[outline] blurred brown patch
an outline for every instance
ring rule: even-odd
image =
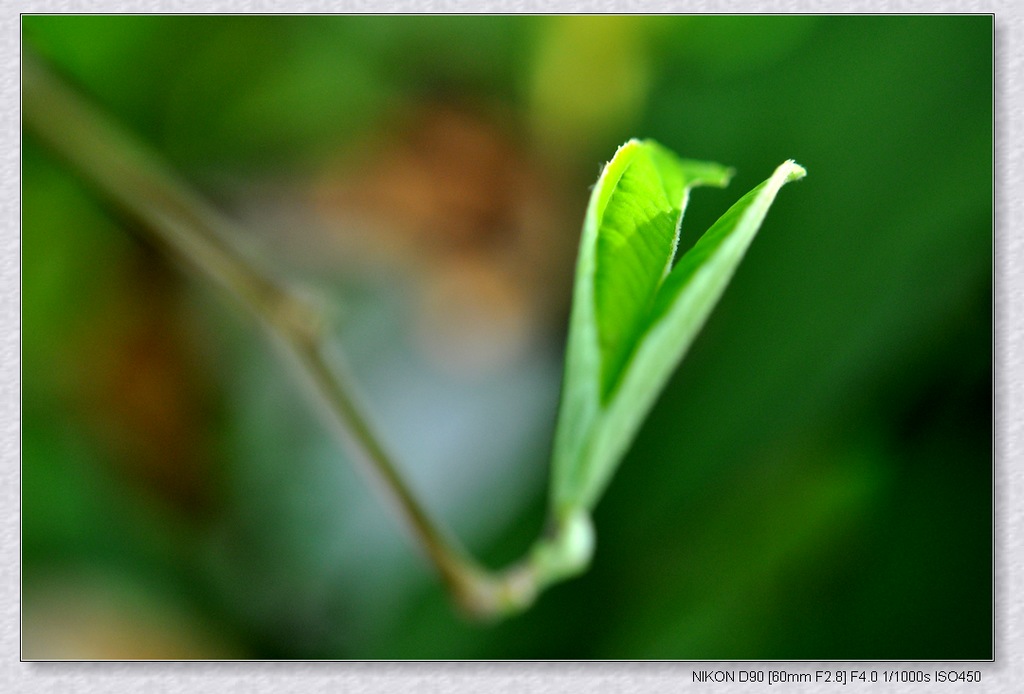
[[[190,607],[118,575],[68,571],[34,580],[24,599],[22,631],[22,657],[31,660],[173,660],[238,658],[245,656],[236,645],[227,640]]]
[[[319,224],[326,228],[343,268],[354,273],[400,273],[413,276],[418,286],[417,333],[422,347],[438,365],[459,373],[472,373],[500,366],[517,357],[562,311],[572,279],[565,274],[577,236],[561,205],[556,174],[538,165],[511,132],[479,109],[431,103],[323,174],[312,195]]]
[[[67,384],[67,392],[90,431],[98,438],[127,483],[146,488],[148,492],[181,510],[193,513],[206,509],[210,501],[212,475],[205,435],[211,399],[204,391],[177,324],[176,293],[165,260],[152,251],[140,250],[136,262],[127,270],[123,289],[110,296],[108,309],[82,333],[75,364],[64,369],[73,382]]]

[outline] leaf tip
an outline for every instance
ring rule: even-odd
[[[790,159],[785,162],[782,166],[787,170],[786,182],[790,182],[799,180],[805,177],[807,172],[805,168],[795,162],[794,160]]]
[[[721,172],[720,177],[714,183],[715,186],[722,188],[727,187],[736,173],[736,169],[733,167],[725,167]]]

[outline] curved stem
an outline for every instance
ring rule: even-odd
[[[99,193],[139,220],[146,239],[181,259],[240,301],[266,328],[287,355],[298,364],[324,406],[320,409],[339,431],[350,453],[380,485],[405,525],[441,577],[456,602],[473,618],[494,618],[524,609],[546,585],[579,572],[589,561],[593,538],[585,512],[555,519],[549,534],[541,538],[524,560],[498,573],[484,570],[447,535],[417,499],[359,407],[350,384],[328,358],[323,314],[303,294],[280,282],[229,242],[237,232],[233,225],[173,175],[158,159],[81,99],[28,50],[23,51],[22,90],[22,123],[53,151],[62,157]]]

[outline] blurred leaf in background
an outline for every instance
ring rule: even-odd
[[[812,173],[793,195],[781,196],[710,321],[659,401],[595,513],[598,547],[590,572],[549,592],[525,615],[492,628],[469,626],[453,613],[438,583],[317,420],[302,393],[246,318],[132,236],[132,222],[102,202],[28,134],[23,146],[23,647],[25,657],[967,659],[992,657],[992,16],[975,16],[285,17],[24,16],[23,40],[248,230],[242,244],[259,248],[280,271],[314,285],[335,308],[338,336],[379,426],[418,490],[473,551],[496,565],[521,555],[541,527],[575,250],[588,194],[601,164],[630,136],[654,138],[686,157],[724,162],[738,171],[730,189],[694,194],[681,234],[684,249],[737,197],[791,157]]]

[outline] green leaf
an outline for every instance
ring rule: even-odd
[[[617,384],[627,360],[646,324],[650,308],[661,284],[670,269],[675,252],[689,188],[695,185],[726,185],[732,172],[718,165],[681,160],[656,143],[631,141],[624,146],[613,160],[616,165],[605,180],[608,196],[602,196],[595,216],[587,220],[598,230],[593,284],[599,346],[601,354],[601,399],[606,402]]]
[[[769,179],[735,203],[673,267],[680,226],[691,188],[700,185],[726,186],[732,171],[717,164],[685,160],[652,141],[631,140],[621,147],[603,170],[588,205],[578,257],[562,401],[554,449],[552,501],[558,518],[592,509],[651,407],[719,299],[783,184],[804,177],[805,171],[791,160],[781,165]]]

